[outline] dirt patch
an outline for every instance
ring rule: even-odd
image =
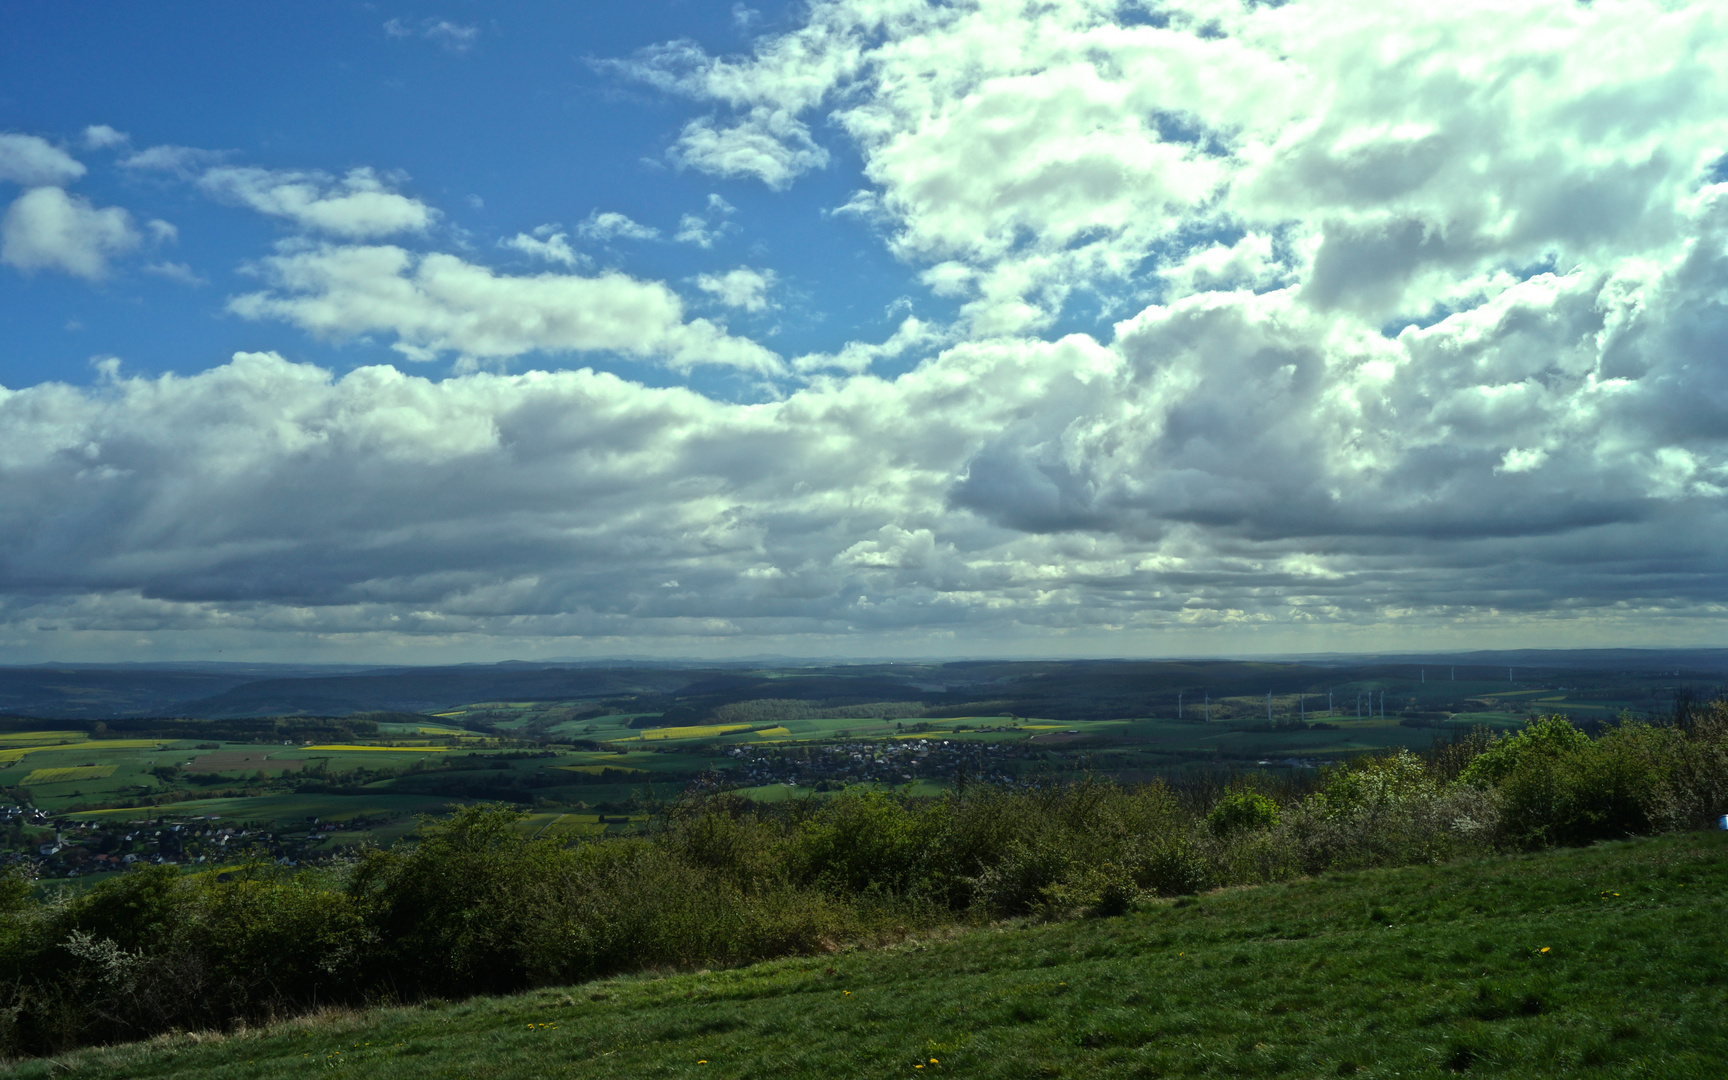
[[[270,757],[275,751],[264,749],[252,750],[231,750],[197,756],[185,769],[191,773],[214,773],[239,771],[252,772],[263,771],[267,773],[273,772],[296,771],[304,768],[306,761],[298,759],[286,759],[274,760]]]

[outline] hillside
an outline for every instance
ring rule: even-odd
[[[325,1016],[227,1037],[183,1036],[17,1064],[14,1076],[268,1078],[339,1074],[374,1078],[633,1077],[845,1077],[950,1074],[979,1077],[1534,1075],[1717,1077],[1728,1044],[1728,834],[1697,833],[1434,866],[1350,873],[1152,904],[1119,918],[991,927],[822,957],[782,960],[729,971],[621,978],[503,998]]]

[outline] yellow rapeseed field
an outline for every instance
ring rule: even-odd
[[[641,736],[642,741],[665,740],[711,737],[749,730],[750,724],[732,724],[730,725],[708,725],[646,729]]]
[[[29,785],[69,782],[104,778],[114,773],[118,767],[113,765],[89,765],[83,766],[35,769],[25,777],[23,783]]]
[[[82,753],[121,749],[155,748],[161,745],[160,740],[135,739],[131,740],[89,740],[32,746],[0,748],[0,767],[8,766],[33,753],[73,747]]]
[[[411,752],[444,752],[450,748],[445,746],[386,746],[343,744],[330,744],[302,747],[307,751],[344,751]]]

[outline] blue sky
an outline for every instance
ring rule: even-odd
[[[124,6],[16,5],[0,47],[0,649],[16,661],[229,658],[403,662],[585,656],[1185,655],[1394,649],[1722,644],[1728,603],[1728,184],[1728,34],[1712,4],[1634,0],[1429,3],[823,0],[801,4]]]
[[[241,320],[223,311],[226,298],[257,287],[245,269],[293,226],[204,196],[180,178],[122,165],[135,152],[163,144],[210,151],[213,163],[340,176],[358,166],[401,177],[391,185],[437,209],[438,227],[410,240],[423,249],[456,248],[502,269],[540,269],[531,258],[496,247],[499,241],[552,222],[569,229],[595,212],[621,213],[662,233],[660,242],[577,243],[600,266],[671,283],[704,300],[684,279],[754,263],[774,266],[788,302],[761,318],[707,304],[783,351],[817,351],[892,332],[891,305],[916,302],[927,313],[953,307],[924,293],[872,237],[868,222],[832,214],[860,185],[857,154],[834,144],[831,165],[781,193],[751,181],[675,168],[665,151],[688,119],[713,111],[701,103],[658,92],[602,64],[667,41],[688,40],[715,52],[735,51],[787,21],[787,6],[701,4],[435,6],[315,3],[271,11],[211,3],[177,6],[171,19],[142,9],[31,4],[0,46],[0,127],[64,144],[90,169],[74,186],[87,199],[173,224],[176,238],[131,251],[98,286],[55,273],[9,274],[0,293],[0,319],[8,344],[0,363],[0,384],[15,387],[50,380],[90,383],[92,356],[119,356],[130,370],[190,372],[222,363],[236,350],[278,348],[336,370],[401,359],[378,342],[335,342]],[[671,241],[682,216],[712,217],[718,233],[709,248]],[[85,128],[102,124],[128,136],[124,143],[86,150]],[[163,264],[186,269],[199,283],[162,276]],[[593,360],[553,354],[536,358],[541,366]],[[621,362],[637,378],[657,379],[653,367]],[[735,210],[717,215],[709,206],[715,194]],[[719,380],[715,392],[750,393]]]

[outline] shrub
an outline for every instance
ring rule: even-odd
[[[996,916],[1007,916],[1049,912],[1053,909],[1067,906],[1068,896],[1050,894],[1051,890],[1060,884],[1070,869],[1072,858],[1063,845],[1051,842],[1048,835],[1029,842],[1016,839],[1001,858],[972,881],[975,903],[986,913]]]
[[[1513,845],[1527,847],[1582,843],[1652,832],[1666,816],[1670,800],[1662,769],[1665,734],[1642,724],[1619,727],[1600,740],[1558,740],[1538,752],[1526,752],[1516,759],[1500,783],[1505,835]]]
[[[81,896],[8,913],[0,962],[0,984],[13,1002],[0,1026],[3,1049],[43,1052],[84,1044],[142,1037],[165,1029],[223,1027],[298,1009],[310,1001],[341,1001],[355,996],[360,985],[367,936],[358,913],[344,895],[314,874],[285,874],[271,867],[246,867],[233,882],[218,882],[213,874],[184,875],[171,867],[153,867],[103,882]]]
[[[1141,857],[1135,867],[1135,881],[1146,891],[1161,897],[1190,895],[1206,888],[1210,884],[1207,863],[1185,837],[1177,837],[1167,843],[1160,845]]]
[[[1249,790],[1225,796],[1215,804],[1206,817],[1207,826],[1213,835],[1221,839],[1245,832],[1258,832],[1273,828],[1279,821],[1279,812],[1277,804],[1264,795]]]
[[[1382,756],[1365,756],[1327,774],[1322,793],[1326,806],[1334,813],[1365,811],[1372,813],[1388,811],[1412,801],[1432,798],[1439,790],[1421,759],[1404,749]]]
[[[796,879],[834,894],[904,893],[914,881],[926,847],[919,819],[903,801],[880,792],[848,791],[833,799],[815,816],[805,820],[789,851],[790,868]]]
[[[1677,827],[1697,827],[1709,824],[1728,811],[1728,701],[1717,700],[1698,712],[1681,738],[1672,739],[1667,762],[1671,822]]]
[[[1558,760],[1589,746],[1589,737],[1570,723],[1567,717],[1555,714],[1534,719],[1517,733],[1492,739],[1459,776],[1459,782],[1476,786],[1491,786],[1502,782],[1530,762]]]

